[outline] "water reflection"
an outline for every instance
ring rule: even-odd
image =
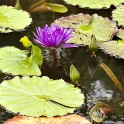
[[[100,101],[107,101],[111,99],[112,99],[112,97],[114,93],[113,89],[110,87],[106,87],[105,83],[106,84],[104,81],[96,80],[97,81],[93,81],[91,84],[91,89],[89,95],[93,101],[97,100],[98,101],[102,100]]]
[[[58,79],[63,78],[63,79],[68,82],[72,82],[71,81],[69,77],[69,72],[71,64],[73,64],[79,71],[81,75],[81,77],[79,83],[81,87],[85,89],[87,96],[88,99],[92,101],[102,101],[109,102],[110,105],[117,109],[116,112],[117,110],[116,118],[112,117],[109,119],[112,120],[123,120],[122,116],[123,116],[121,107],[120,109],[119,107],[119,103],[124,99],[124,97],[120,95],[120,94],[113,85],[113,83],[112,82],[99,66],[97,62],[91,58],[91,53],[87,50],[89,49],[81,47],[79,48],[68,49],[64,49],[59,53],[60,55],[60,66],[57,66],[54,62],[52,52],[50,49],[46,49],[42,48],[44,57],[44,63],[42,67],[41,66],[42,74],[51,77],[49,78]],[[97,12],[99,15],[106,16],[110,16],[111,11],[111,7],[110,9],[102,10],[79,9],[79,7],[74,7],[70,5],[65,4],[67,8],[68,7],[69,11],[68,12],[64,14],[52,13],[53,12],[47,13],[40,13],[32,14],[33,22],[27,30],[23,32],[19,32],[7,34],[0,34],[0,46],[7,46],[7,45],[19,47],[19,48],[23,49],[23,47],[19,41],[22,36],[27,35],[33,42],[32,37],[33,36],[32,31],[35,31],[35,27],[38,26],[44,27],[46,23],[50,25],[54,20],[62,16],[66,16],[72,14],[76,14],[81,12],[91,14],[93,14]],[[104,63],[110,67],[117,77],[121,76],[120,75],[119,73],[120,71],[123,75],[124,73],[124,62],[123,60],[119,60],[109,57],[103,53],[102,54],[99,50],[96,55],[99,56],[103,58]],[[2,123],[7,119],[11,117],[11,114],[7,114],[1,107],[0,112],[0,120]],[[38,1],[36,0],[20,0],[21,3],[24,9],[25,9],[35,1]],[[11,1],[5,0],[0,0],[0,5],[7,4],[5,5],[10,5]],[[61,0],[49,0],[52,2],[61,3],[65,3]],[[0,82],[2,82],[4,77],[6,76],[1,73],[0,74]],[[108,121],[110,122],[106,122],[106,124],[114,124],[114,122],[112,121]],[[84,109],[82,112],[84,114],[88,113]],[[122,123],[122,121],[121,121],[116,124]],[[111,99],[112,98],[115,100],[111,101]]]

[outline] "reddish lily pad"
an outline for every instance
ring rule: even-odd
[[[45,117],[41,117],[37,118],[22,116],[17,116],[11,119],[10,119],[3,124],[92,124],[92,123],[88,121],[88,120],[83,117],[79,115],[67,115],[69,116],[55,117],[49,118]]]

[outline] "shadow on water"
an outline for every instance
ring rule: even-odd
[[[61,78],[68,82],[72,83],[69,76],[69,72],[71,64],[72,64],[77,68],[81,75],[81,77],[79,83],[81,88],[85,90],[85,94],[87,98],[87,103],[78,111],[81,113],[87,117],[88,117],[88,113],[87,112],[90,105],[97,101],[102,101],[107,103],[114,109],[114,113],[108,118],[106,120],[105,124],[114,124],[114,121],[120,121],[120,124],[122,124],[124,120],[124,110],[121,109],[120,104],[124,100],[124,96],[121,95],[121,94],[113,84],[112,82],[99,66],[95,59],[91,58],[91,54],[86,47],[79,47],[81,48],[63,49],[60,53],[60,65],[62,66],[56,66],[56,63],[54,63],[53,58],[52,52],[48,49],[42,49],[43,51],[44,59],[44,63],[41,68],[42,74],[46,76],[48,76],[53,79],[59,79]],[[72,14],[82,13],[91,15],[96,13],[104,17],[108,17],[111,18],[111,12],[114,8],[112,5],[110,9],[102,10],[81,9],[80,10],[78,6],[74,7],[70,5],[65,4],[62,0],[50,0],[48,1],[64,4],[69,9],[67,13],[61,14],[49,12],[50,13],[36,13],[31,15],[33,19],[33,22],[28,29],[22,32],[17,32],[6,34],[0,34],[0,45],[1,47],[6,46],[15,46],[19,48],[23,49],[23,45],[19,42],[20,38],[26,35],[30,38],[29,39],[33,41],[33,36],[32,31],[35,31],[35,27],[38,26],[44,27],[46,23],[50,25],[54,20],[60,17],[65,16]],[[118,60],[107,55],[98,50],[97,55],[105,64],[111,68],[111,69],[119,79],[120,81],[124,80],[124,61],[122,60]],[[0,119],[1,123],[13,116],[11,113],[5,112],[5,110],[1,108],[0,109]],[[31,5],[35,0],[20,0],[21,3],[24,9],[26,9],[27,5]],[[10,5],[11,1],[5,0],[0,0],[0,5]],[[6,77],[7,76],[1,73],[0,74],[0,81],[2,82]],[[123,85],[124,87],[124,83],[123,81]]]

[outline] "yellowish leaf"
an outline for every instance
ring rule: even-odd
[[[25,36],[21,38],[20,41],[21,43],[22,41],[23,46],[27,48],[31,46],[32,46],[32,44],[30,40],[29,40],[27,36]]]

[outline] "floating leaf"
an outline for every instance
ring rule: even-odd
[[[124,41],[124,29],[119,29],[119,31],[116,35],[121,39]]]
[[[109,105],[105,103],[97,103],[96,105],[92,106],[89,112],[90,117],[96,122],[102,122],[110,111],[111,111],[111,109]]]
[[[52,11],[56,12],[63,13],[67,12],[68,9],[63,5],[59,4],[54,4],[46,2],[46,0],[39,0],[36,2],[27,9],[27,11],[31,13],[36,12]]]
[[[123,95],[124,95],[124,88],[121,84],[120,82],[115,75],[107,65],[103,63],[100,63],[100,67],[103,69],[113,82],[116,87],[120,90]]]
[[[32,44],[30,40],[29,40],[27,36],[25,36],[21,38],[20,41],[21,43],[22,41],[23,46],[27,48],[31,46],[32,46]]]
[[[111,56],[115,56],[113,57],[124,59],[124,41],[121,40],[117,41],[114,40],[112,41],[101,43],[99,43],[99,48],[103,50],[105,53],[110,55]]]
[[[119,32],[115,35],[117,36],[121,39],[116,41],[117,40],[114,40],[102,43],[99,43],[99,48],[103,50],[106,54],[110,54],[110,56],[115,56],[113,57],[124,59],[124,53],[123,55],[124,49],[124,29],[119,29]]]
[[[74,115],[70,115],[59,117],[54,117],[50,118],[44,117],[37,118],[22,116],[17,116],[11,119],[10,119],[3,124],[39,124],[37,123],[42,124],[91,124],[91,122],[90,122],[86,119],[83,117],[82,116],[73,114]]]
[[[124,1],[122,0],[103,0],[105,1],[99,0],[63,0],[69,4],[71,4],[75,6],[75,5],[79,5],[79,7],[84,8],[86,7],[94,9],[108,8],[112,5],[117,6],[121,3],[124,3]]]
[[[70,70],[70,76],[71,80],[77,84],[78,84],[78,82],[80,78],[80,74],[76,68],[75,69],[74,65],[71,65]]]
[[[47,77],[35,77],[37,76],[29,77],[23,77],[21,78],[17,76],[17,77],[14,78],[10,80],[3,81],[0,86],[0,104],[6,108],[8,110],[15,113],[20,113],[20,115],[24,115],[36,117],[43,116],[51,117],[59,115],[62,116],[67,114],[68,113],[73,113],[75,109],[83,104],[84,100],[84,95],[82,94],[80,89],[76,88],[71,84],[67,83],[63,80],[62,79],[58,80],[52,80]]]
[[[66,42],[71,43],[79,44],[88,45],[91,40],[91,36],[94,35],[95,35],[96,39],[99,41],[107,41],[111,39],[114,33],[115,34],[117,32],[116,28],[116,24],[108,19],[109,18],[104,18],[95,14],[93,16],[81,14],[81,13],[77,15],[71,15],[67,17],[63,17],[59,19],[54,22],[56,25],[63,26],[66,28],[68,27],[73,29],[74,30],[73,34],[74,36]]]
[[[68,9],[63,5],[59,4],[45,3],[44,4],[44,5],[49,7],[52,11],[60,13],[64,13],[68,11]]]
[[[124,5],[122,5],[118,6],[115,10],[112,11],[112,16],[114,21],[117,21],[119,26],[121,25],[124,26]],[[123,0],[123,2],[124,2],[124,1]]]
[[[21,10],[16,10],[16,8],[9,6],[0,6],[0,32],[4,33],[8,33],[10,32],[22,30],[29,25],[32,21],[32,19],[31,19],[29,14],[25,11]]]
[[[9,73],[15,75],[37,75],[37,76],[41,75],[41,73],[38,64],[39,66],[39,62],[37,63],[34,62],[36,61],[32,61],[32,58],[28,57],[28,54],[29,52],[25,50],[21,50],[17,48],[9,46],[7,47],[0,48],[0,70],[1,70],[5,73]],[[34,54],[36,54],[35,52]],[[42,64],[42,61],[41,62]]]

